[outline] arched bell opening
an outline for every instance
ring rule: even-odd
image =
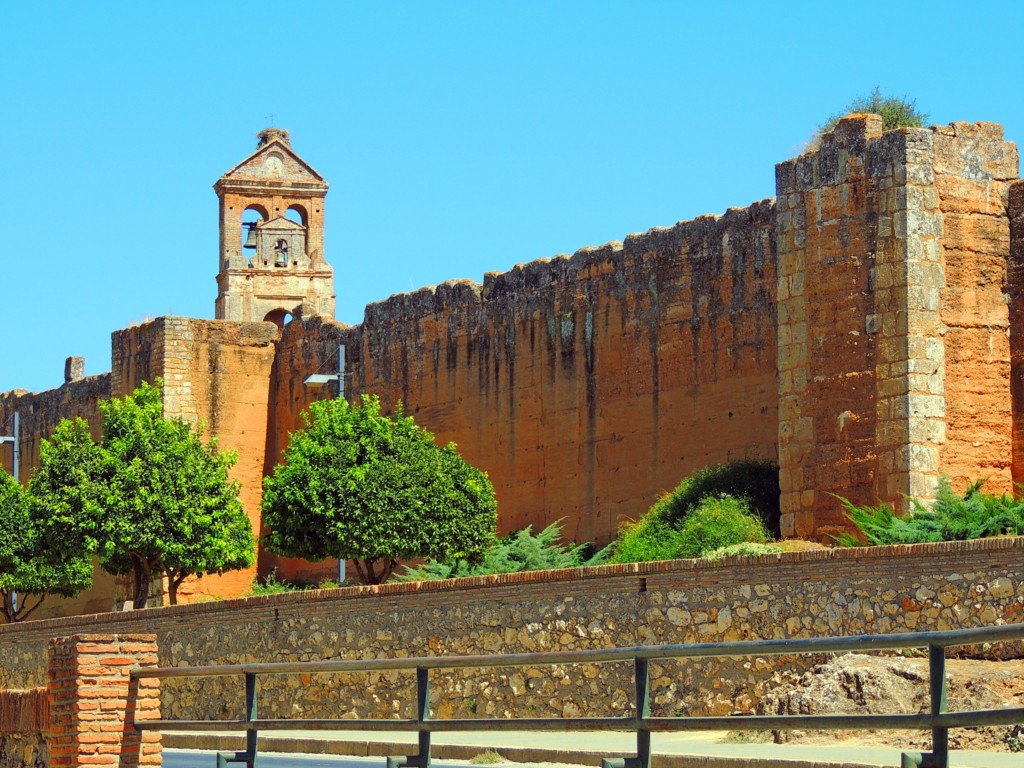
[[[264,322],[273,322],[279,329],[283,329],[293,318],[292,313],[284,309],[279,309],[271,310],[264,318]]]
[[[306,227],[308,226],[308,212],[304,207],[298,204],[293,204],[285,211],[285,218]]]
[[[267,210],[261,205],[254,204],[247,207],[242,215],[241,245],[240,252],[247,257],[254,255],[256,247],[256,238],[255,229],[257,225],[267,220],[268,216]]]

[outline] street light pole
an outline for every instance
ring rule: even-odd
[[[13,477],[20,482],[20,420],[18,412],[16,410],[13,415],[13,436],[0,436],[0,444],[11,443],[13,449],[12,472]]]
[[[332,382],[337,382],[337,398],[345,398],[345,376],[349,375],[345,371],[345,357],[346,347],[342,343],[338,348],[337,359],[337,369],[335,373],[327,374],[314,373],[307,377],[303,383],[312,388],[317,388]],[[338,559],[338,584],[342,587],[346,578],[346,561],[342,558]]]

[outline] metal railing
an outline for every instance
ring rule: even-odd
[[[1024,708],[949,712],[947,708],[946,651],[948,647],[1024,639],[1024,623],[963,630],[876,635],[668,645],[553,652],[332,661],[265,663],[133,669],[131,679],[230,676],[243,676],[245,687],[245,719],[224,721],[154,720],[134,723],[137,730],[182,731],[245,731],[247,748],[241,752],[217,754],[217,768],[232,762],[245,762],[248,768],[257,767],[257,732],[269,730],[322,730],[405,731],[418,733],[418,754],[387,759],[387,768],[430,768],[431,733],[458,731],[633,731],[636,735],[636,756],[604,759],[603,768],[651,768],[651,733],[714,730],[861,729],[932,729],[931,753],[903,753],[901,768],[949,768],[948,732],[950,728],[1024,723]],[[899,650],[927,647],[929,656],[930,712],[918,714],[703,716],[651,717],[648,663],[657,660]],[[430,670],[621,662],[633,661],[635,685],[634,716],[613,717],[465,719],[432,720],[429,716]],[[257,675],[373,672],[416,670],[416,718],[407,719],[260,719],[257,715]]]

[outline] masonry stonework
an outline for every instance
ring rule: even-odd
[[[140,381],[164,378],[166,413],[203,421],[224,449],[237,450],[244,505],[258,532],[261,477],[272,470],[311,398],[333,395],[302,386],[309,373],[335,371],[339,345],[345,344],[346,395],[378,394],[388,407],[399,402],[442,441],[455,441],[467,459],[488,472],[498,494],[501,532],[563,520],[568,538],[606,543],[623,520],[637,517],[685,475],[709,463],[747,457],[779,460],[784,534],[825,540],[847,526],[834,493],[863,504],[884,501],[905,509],[911,499],[929,499],[943,473],[960,489],[970,480],[986,477],[989,490],[1005,492],[1024,477],[1024,342],[1024,227],[1016,148],[995,124],[976,123],[882,132],[878,116],[847,116],[817,149],[776,166],[777,198],[689,221],[485,276],[483,282],[453,281],[369,305],[359,326],[333,322],[333,276],[322,249],[326,182],[295,153],[282,131],[263,132],[258,150],[217,181],[222,223],[217,321],[165,317],[113,334],[112,373],[70,382],[52,392],[0,394],[0,425],[8,424],[15,409],[23,416],[23,482],[38,459],[38,446],[62,416],[83,415],[98,432],[97,399],[128,394]],[[279,560],[262,553],[258,568],[296,575],[328,575],[328,567]],[[195,593],[239,595],[253,574],[241,573],[192,588]],[[246,255],[241,224],[246,208],[258,212],[255,254]],[[310,263],[292,264],[299,249]],[[270,287],[283,274],[289,286]]]
[[[881,499],[905,510],[911,499],[928,500],[943,473],[961,490],[973,479],[986,478],[988,491],[1011,491],[1010,323],[1006,297],[1009,224],[1007,213],[1009,182],[1017,177],[1018,153],[996,124],[957,124],[929,129],[904,129],[883,134],[878,115],[850,115],[825,137],[821,149],[777,166],[779,261],[779,447],[784,536],[820,537],[846,528],[841,508],[833,494],[872,504]]]
[[[1024,539],[1005,539],[866,549],[823,550],[753,558],[726,558],[719,562],[680,561],[515,574],[455,580],[307,592],[97,616],[47,620],[0,627],[0,688],[40,684],[48,639],[68,632],[156,634],[160,666],[554,651],[641,645],[868,634],[954,629],[1024,621]],[[628,715],[633,673],[629,664],[510,668],[432,677],[434,717]],[[750,714],[778,674],[815,660],[788,658],[707,659],[651,665],[652,714]],[[260,716],[349,718],[411,716],[414,676],[390,672],[370,674],[268,676],[260,681]],[[164,679],[161,691],[162,711],[167,718],[228,719],[241,717],[244,690],[240,678]],[[985,658],[1024,657],[1020,644],[1005,644],[967,650]]]

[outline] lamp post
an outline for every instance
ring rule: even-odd
[[[12,474],[16,482],[20,482],[19,472],[20,456],[20,448],[19,444],[20,432],[20,418],[16,409],[13,415],[13,436],[0,436],[0,444],[11,442],[13,451],[12,468]],[[18,596],[17,592],[12,590],[10,594],[11,604],[11,608],[16,612],[18,608]]]
[[[12,473],[13,477],[20,482],[19,470],[20,458],[20,449],[19,445],[20,429],[20,420],[18,412],[16,410],[13,415],[13,436],[0,436],[0,444],[11,443],[13,450]]]
[[[337,369],[335,373],[324,374],[316,373],[309,375],[303,382],[305,386],[312,388],[320,388],[332,382],[337,382],[337,398],[345,398],[345,377],[349,374],[345,373],[345,345],[341,344],[338,349],[337,358]],[[339,586],[344,584],[346,577],[346,561],[342,558],[338,559],[338,580]]]

